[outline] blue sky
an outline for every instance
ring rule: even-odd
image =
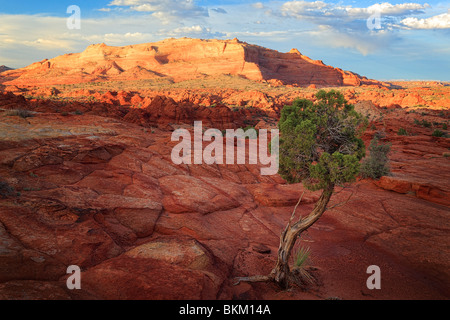
[[[307,1],[288,0],[280,1],[230,0],[102,0],[98,1],[78,0],[39,1],[23,0],[19,2],[0,0],[0,64],[17,68],[48,58],[67,53],[83,51],[89,44],[102,42],[117,46],[156,41],[171,37],[180,37],[230,39],[234,38],[284,52],[294,48],[313,59],[318,59],[329,65],[352,71],[368,77],[381,80],[404,79],[413,80],[417,79],[450,81],[450,2],[437,0],[423,1],[406,0],[366,1],[331,1],[327,0]],[[81,29],[68,29],[66,23],[69,16],[66,9],[71,5],[77,5],[81,11]]]

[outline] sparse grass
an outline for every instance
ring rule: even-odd
[[[41,191],[41,189],[39,188],[28,187],[24,187],[23,190],[24,191]]]
[[[296,252],[294,258],[294,263],[293,270],[295,275],[299,278],[300,282],[305,281],[308,283],[313,283],[314,279],[312,276],[306,269],[310,259],[310,249],[311,248],[300,245],[299,249]]]

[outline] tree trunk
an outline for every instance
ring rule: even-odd
[[[301,233],[313,225],[321,216],[326,209],[326,207],[330,199],[334,189],[334,185],[330,184],[323,191],[314,208],[309,215],[301,219],[297,222],[291,225],[289,222],[286,228],[281,235],[280,240],[280,244],[278,252],[278,260],[271,274],[272,279],[279,284],[283,289],[287,289],[289,286],[290,273],[289,260],[292,250],[297,240]]]

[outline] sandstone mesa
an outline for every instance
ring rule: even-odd
[[[66,54],[55,58],[34,63],[27,67],[7,72],[5,76],[19,77],[7,84],[14,85],[26,82],[35,85],[94,81],[103,80],[169,78],[176,82],[186,80],[227,74],[241,76],[254,81],[260,81],[264,80],[279,83],[302,86],[310,85],[339,86],[382,85],[379,81],[368,79],[351,72],[325,65],[322,61],[314,60],[301,54],[297,49],[292,49],[288,54],[245,43],[238,40],[207,40],[184,38],[180,39],[169,39],[158,42],[118,47],[108,46],[102,43],[89,46],[86,50],[80,53]]]

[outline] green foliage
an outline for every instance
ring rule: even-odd
[[[244,128],[243,129],[245,133],[247,130],[255,130],[256,134],[256,136],[259,136],[259,131],[254,128],[256,127],[252,126],[247,126]]]
[[[361,176],[365,178],[379,179],[382,176],[388,175],[390,172],[388,155],[391,148],[391,144],[383,144],[378,142],[378,139],[375,138],[371,140],[369,148],[369,154],[363,161],[361,165]]]
[[[295,255],[295,258],[294,267],[299,268],[305,267],[306,264],[309,258],[310,252],[310,248],[301,246],[298,250]]]
[[[307,270],[306,267],[308,262],[310,258],[310,248],[308,247],[300,246],[298,250],[297,250],[295,254],[295,258],[293,270],[295,272],[294,274],[298,277],[300,281],[305,281],[309,283],[313,283],[314,279],[311,275]]]
[[[425,120],[420,121],[416,119],[414,119],[414,124],[419,125],[423,127],[430,128],[432,124],[429,122]]]
[[[432,136],[437,137],[444,137],[445,135],[446,134],[442,131],[438,129],[436,129],[432,134]]]
[[[406,129],[402,128],[400,128],[397,133],[397,135],[401,135],[405,136],[409,134],[408,133]]]
[[[367,125],[367,119],[355,111],[353,105],[349,105],[340,92],[333,90],[328,92],[321,90],[316,94],[317,102],[304,99],[296,99],[293,104],[282,109],[279,125],[280,133],[280,168],[279,172],[284,179],[290,183],[303,182],[309,190],[318,190],[330,185],[340,185],[354,181],[359,170],[359,162],[365,155],[364,144],[360,137]]]
[[[447,123],[443,123],[442,125],[442,129],[445,130],[449,129],[448,128],[448,127]]]
[[[374,138],[378,139],[379,140],[384,139],[386,136],[386,132],[383,130],[379,130],[374,134]]]

